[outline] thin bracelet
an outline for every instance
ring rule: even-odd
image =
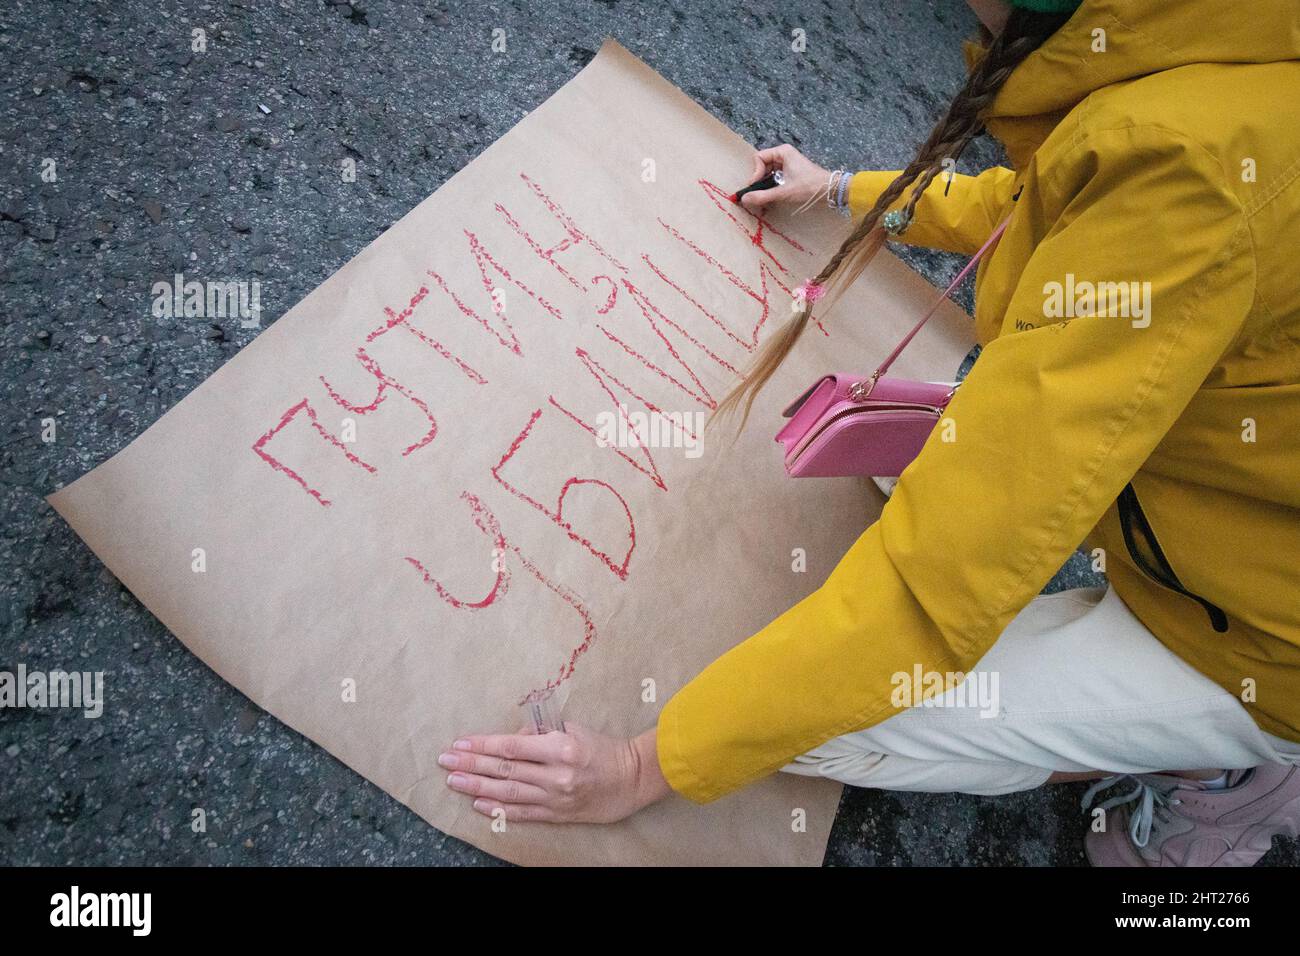
[[[833,209],[835,208],[833,197],[837,189],[838,182],[837,178],[842,176],[844,170],[836,170],[829,173],[825,194],[827,206]]]

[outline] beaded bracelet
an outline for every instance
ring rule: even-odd
[[[841,169],[829,173],[825,196],[827,207],[847,217],[850,213],[846,201],[848,188],[852,177],[847,171]]]
[[[852,178],[852,174],[844,173],[840,179],[838,193],[836,199],[836,207],[841,214],[848,217],[851,213],[847,200]]]

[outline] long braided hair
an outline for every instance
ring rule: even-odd
[[[983,115],[1012,71],[1071,17],[1069,13],[1043,13],[1016,8],[996,37],[984,32],[987,48],[962,89],[956,94],[942,120],[936,125],[914,159],[884,191],[813,281],[829,289],[827,304],[859,276],[883,245],[887,234],[880,219],[910,186],[911,191],[902,209],[903,222],[909,222],[920,197],[949,160],[955,161],[984,127]],[[744,380],[721,401],[714,416],[727,414],[744,403],[740,427],[744,427],[757,394],[784,361],[805,330],[811,318],[811,304],[806,298],[791,320],[765,344]]]

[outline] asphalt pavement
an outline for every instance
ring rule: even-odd
[[[270,718],[191,655],[97,560],[42,499],[119,451],[259,333],[237,322],[154,317],[152,286],[176,273],[259,280],[264,329],[562,85],[612,36],[755,145],[791,142],[828,167],[894,168],[908,159],[963,78],[960,44],[976,25],[962,0],[823,2],[559,2],[441,3],[300,0],[185,3],[7,0],[0,8],[0,525],[0,668],[106,671],[111,690],[101,719],[64,711],[0,708],[0,864],[491,864],[493,858],[437,831],[303,737]],[[1082,865],[1081,787],[1069,786],[998,798],[845,791],[826,862],[860,865]],[[915,252],[905,257],[936,284],[951,278],[959,263],[944,254]],[[984,138],[961,161],[966,171],[999,161],[997,145]],[[1300,857],[1294,840],[1274,848],[1265,862],[1294,865]],[[1052,586],[1090,583],[1077,561]],[[207,833],[191,832],[191,808],[207,809]],[[356,160],[357,182],[341,183],[339,162]],[[795,30],[805,31],[807,50],[791,55]],[[504,30],[506,52],[491,51],[494,30]],[[56,422],[54,441],[42,441],[48,418]]]

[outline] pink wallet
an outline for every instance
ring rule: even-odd
[[[1009,219],[1003,221],[926,313],[871,375],[865,377],[842,373],[826,374],[783,412],[788,421],[775,438],[785,448],[785,469],[791,477],[822,477],[855,476],[896,477],[917,456],[958,386],[954,383],[936,383],[886,377],[887,370],[944,301],[996,243],[1008,225]]]

